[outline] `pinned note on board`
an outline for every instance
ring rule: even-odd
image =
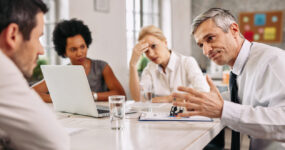
[[[260,35],[258,34],[254,34],[254,39],[253,37],[254,41],[258,41],[260,39]]]
[[[269,43],[280,43],[282,42],[283,24],[283,20],[282,22],[283,16],[283,11],[273,11],[269,12],[244,12],[240,13],[239,18],[239,22],[240,30],[243,35],[247,40],[252,41],[262,42]]]
[[[251,25],[245,25],[244,27],[245,31],[249,31],[251,27],[249,26]]]
[[[245,33],[244,31],[244,37],[251,42],[253,41],[254,32],[250,31],[246,31]]]
[[[264,39],[267,40],[275,40],[276,36],[276,28],[274,27],[266,27],[264,31]]]
[[[254,25],[257,26],[264,26],[266,22],[266,15],[264,14],[255,14],[254,17]]]
[[[274,23],[278,21],[278,17],[277,16],[273,16],[272,18],[272,22],[274,22]]]
[[[264,28],[259,28],[258,31],[258,33],[263,34],[264,32]]]
[[[248,21],[249,23],[249,19],[246,15],[244,18],[243,16],[243,22],[247,23]]]

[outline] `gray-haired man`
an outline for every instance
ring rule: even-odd
[[[232,67],[230,86],[231,96],[231,102],[224,101],[211,79],[207,77],[208,82],[211,88],[210,93],[200,92],[190,88],[179,87],[180,91],[188,92],[185,94],[174,93],[172,96],[186,99],[187,103],[175,103],[175,105],[184,106],[189,110],[195,110],[181,114],[179,116],[188,116],[199,115],[217,118],[221,118],[222,123],[236,131],[235,138],[241,132],[249,135],[251,140],[250,149],[262,150],[265,149],[285,149],[285,67],[285,54],[284,50],[264,44],[254,42],[250,42],[244,39],[240,32],[239,27],[233,15],[227,10],[216,8],[211,8],[194,19],[192,29],[195,40],[198,46],[202,48],[204,54],[218,65],[228,65]],[[232,144],[232,149],[236,148],[239,149],[239,144],[234,146]]]

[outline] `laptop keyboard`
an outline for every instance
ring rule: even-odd
[[[105,113],[109,113],[109,107],[108,106],[96,105],[96,107],[98,111],[99,114]]]
[[[96,108],[99,109],[105,110],[109,110],[109,107],[107,106],[100,105],[96,105]]]
[[[107,110],[97,109],[99,114],[105,113],[109,113],[109,110]]]

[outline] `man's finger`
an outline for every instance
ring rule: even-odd
[[[181,86],[179,86],[178,89],[180,91],[186,92],[193,95],[197,97],[203,97],[203,94],[200,92],[192,88],[185,87]]]
[[[186,107],[186,103],[182,102],[173,102],[173,105],[176,106]]]
[[[201,110],[201,106],[198,104],[191,103],[187,103],[186,107],[185,107],[189,112],[189,110],[193,110],[198,111],[196,110]]]
[[[188,99],[188,95],[183,93],[172,93],[172,95],[174,98],[183,99]]]
[[[223,99],[218,89],[214,84],[210,77],[207,75],[206,78],[208,83],[210,87],[210,91],[213,92],[217,93],[221,100]]]
[[[195,103],[199,103],[197,104],[201,103],[201,98],[197,97],[196,97],[193,95],[185,93],[174,93],[171,95],[175,98],[183,99],[187,101],[188,102]]]
[[[176,106],[184,107],[188,110],[200,110],[201,108],[202,107],[198,104],[193,103],[189,102],[183,103],[185,102],[174,102],[173,105]]]
[[[206,79],[210,87],[210,91],[217,93],[219,93],[219,91],[213,82],[211,78],[207,75],[206,74]]]
[[[190,111],[192,112],[178,113],[178,115],[176,116],[181,117],[187,117],[200,115],[200,112],[198,111]]]

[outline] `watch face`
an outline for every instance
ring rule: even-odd
[[[98,97],[97,93],[94,93],[93,96],[96,101]]]

